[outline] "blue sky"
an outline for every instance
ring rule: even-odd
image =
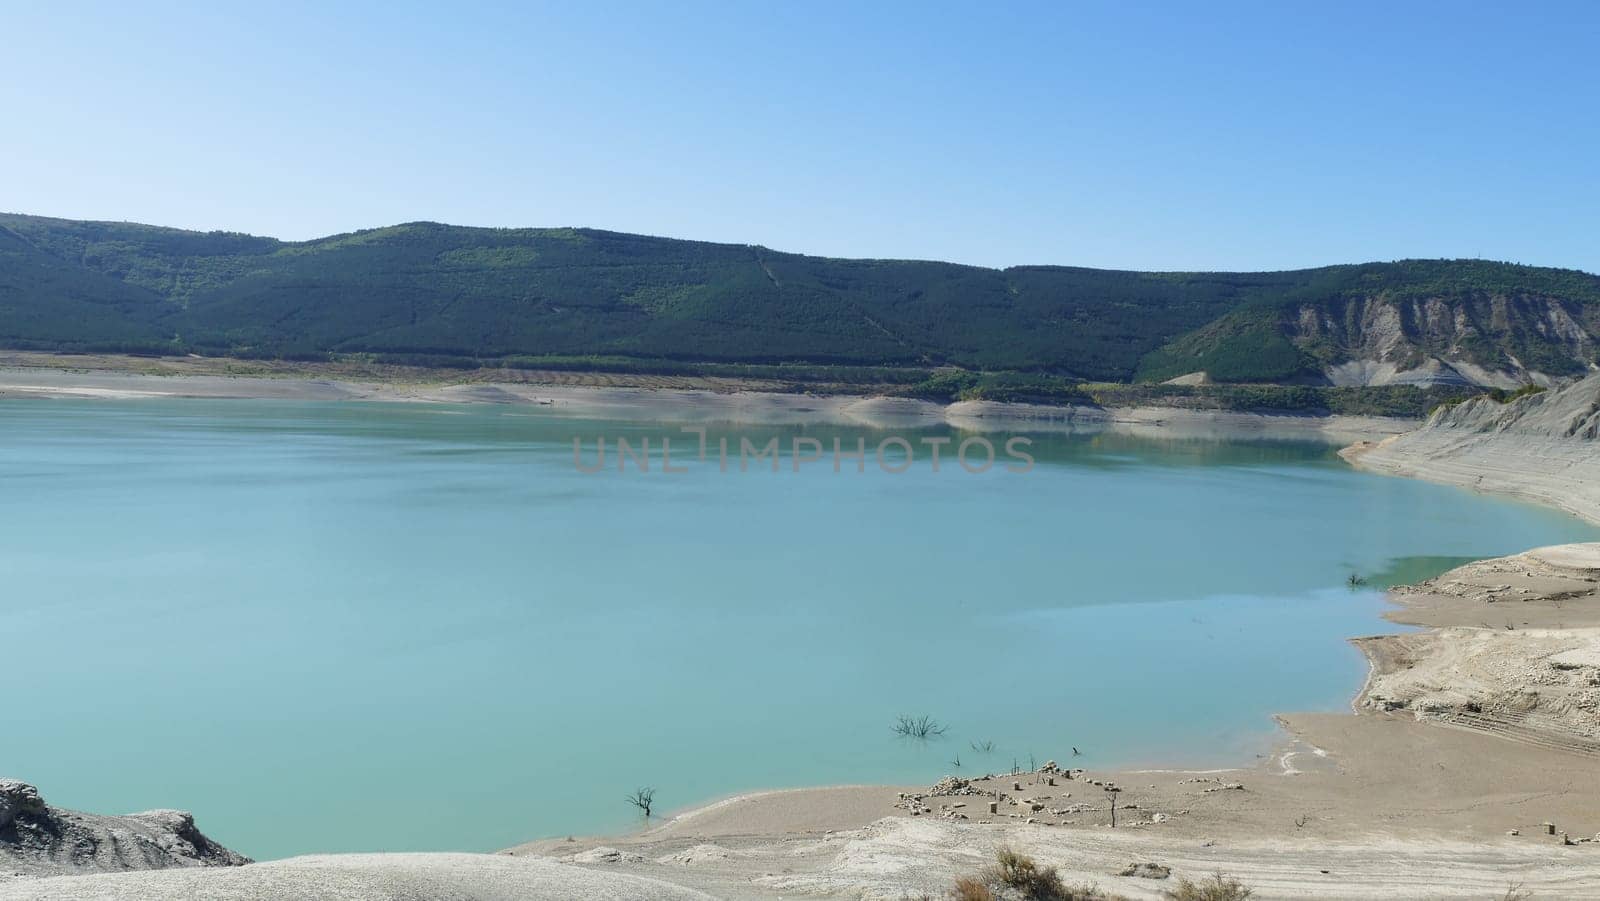
[[[1148,269],[1266,269],[1415,256],[1473,256],[1600,270],[1600,3],[1548,3],[976,4],[919,3],[369,4],[24,5],[0,0],[6,74],[0,77],[0,210],[246,231],[296,239],[423,218],[472,225],[580,225],[842,256],[933,258],[995,266],[1041,263]]]

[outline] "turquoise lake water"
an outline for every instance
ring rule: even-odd
[[[1346,637],[1388,630],[1378,592],[1344,586],[1353,570],[1380,582],[1429,576],[1458,560],[1595,537],[1597,531],[1561,514],[1427,483],[1354,473],[1321,444],[1140,440],[1114,435],[1034,436],[1032,472],[933,470],[921,456],[904,475],[828,465],[728,473],[689,459],[692,441],[671,425],[573,420],[535,409],[187,400],[93,401],[0,401],[0,614],[9,680],[0,774],[34,781],[53,804],[108,813],[181,806],[219,841],[261,859],[313,851],[495,849],[536,837],[627,829],[636,823],[623,796],[651,784],[663,810],[755,788],[853,782],[919,782],[1085,752],[1080,764],[1247,763],[1273,739],[1273,711],[1343,708],[1365,671]],[[571,440],[600,437],[672,435],[688,474],[578,473]],[[883,433],[833,427],[735,431],[753,438],[881,439]],[[918,744],[890,734],[900,713],[931,715],[949,726],[942,739]]]

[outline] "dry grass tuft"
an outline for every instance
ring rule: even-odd
[[[956,882],[952,894],[954,901],[997,901],[994,893],[984,882],[979,879],[971,877],[959,877]]]
[[[1181,877],[1175,887],[1165,892],[1164,896],[1172,901],[1243,901],[1253,896],[1253,891],[1237,879],[1218,873],[1199,883]]]
[[[1031,901],[1053,901],[1066,897],[1067,889],[1054,868],[1039,866],[1032,858],[1008,848],[1000,848],[996,854],[995,877],[999,882],[1017,891]]]
[[[1064,883],[1055,868],[1040,865],[1032,858],[1008,848],[1000,848],[996,854],[996,863],[986,869],[977,877],[963,877],[957,880],[952,896],[958,901],[998,901],[1000,897],[1024,899],[1028,901],[1127,901],[1119,896],[1107,895],[1094,886],[1069,886]]]

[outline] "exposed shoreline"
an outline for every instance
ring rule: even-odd
[[[1600,738],[1598,718],[1567,703],[1568,719],[1527,717],[1516,703],[1528,677],[1557,705],[1600,675],[1600,543],[1547,548],[1466,565],[1429,582],[1396,590],[1386,619],[1422,628],[1419,632],[1351,639],[1369,660],[1369,673],[1347,712],[1280,714],[1285,739],[1252,765],[1222,770],[1097,770],[1064,778],[1058,773],[1001,774],[970,781],[971,794],[939,795],[924,786],[829,787],[749,793],[701,805],[643,832],[619,837],[531,842],[507,852],[649,875],[719,894],[740,885],[741,897],[778,897],[791,892],[883,899],[938,893],[1000,846],[1017,847],[1062,870],[1068,881],[1091,882],[1130,898],[1156,898],[1164,884],[1114,875],[1131,860],[1153,860],[1195,879],[1220,869],[1243,879],[1263,898],[1497,898],[1514,882],[1542,897],[1600,897]],[[1111,829],[1103,783],[1121,786],[1119,828]],[[1504,604],[1500,585],[1515,572],[1515,604]],[[1566,681],[1523,673],[1530,664]],[[1002,801],[995,815],[986,810],[997,791]]]
[[[945,892],[956,876],[977,871],[998,846],[1013,846],[1061,869],[1068,882],[1090,882],[1129,898],[1158,898],[1166,882],[1115,875],[1131,861],[1153,860],[1194,879],[1222,869],[1241,878],[1263,898],[1497,898],[1516,883],[1537,897],[1600,898],[1600,761],[1600,723],[1588,701],[1588,678],[1600,687],[1600,547],[1599,543],[1547,549],[1469,564],[1431,581],[1393,591],[1388,619],[1422,628],[1418,632],[1351,639],[1369,660],[1368,674],[1348,713],[1282,714],[1285,741],[1252,765],[1222,771],[1134,770],[1008,774],[973,780],[957,795],[930,794],[927,787],[857,786],[792,789],[738,795],[692,808],[646,831],[618,837],[538,841],[501,853],[547,869],[550,860],[622,881],[610,884],[738,897],[819,896],[887,899]],[[1261,423],[1247,414],[1120,410],[1078,417],[1073,408],[873,402],[864,398],[580,386],[530,386],[471,387],[395,389],[397,396],[319,397],[310,399],[466,403],[537,402],[538,391],[569,402],[563,412],[580,416],[731,417],[696,421],[773,422],[796,416],[861,425],[977,422],[976,427],[1146,430],[1158,436],[1334,438],[1326,423]],[[1502,413],[1482,403],[1400,437],[1357,429],[1347,459],[1364,468],[1443,481],[1546,503],[1600,524],[1600,494],[1583,491],[1599,447],[1476,421]],[[0,370],[0,395],[136,397],[134,383],[60,378],[61,370],[19,386],[14,370]],[[472,867],[464,855],[360,855],[365,878],[394,880],[395,869],[465,876]],[[148,897],[181,897],[196,885],[156,873],[139,876]],[[0,881],[0,897],[49,897],[52,880]],[[326,866],[327,857],[252,866],[262,880],[289,878],[298,861]],[[1103,782],[1121,787],[1118,829],[1111,829]],[[314,383],[313,392],[345,393],[347,385]],[[1530,684],[1543,693],[1544,707],[1526,704]],[[1002,799],[995,815],[986,810],[995,792]],[[1546,821],[1567,837],[1544,835]]]
[[[972,782],[986,792],[1049,797],[1040,810],[1003,805],[996,816],[962,798],[930,796],[924,788],[822,789],[757,794],[719,801],[644,833],[609,842],[641,867],[678,858],[654,853],[698,840],[700,857],[716,856],[704,842],[745,843],[723,861],[747,854],[771,867],[806,836],[850,835],[836,854],[799,877],[745,876],[767,890],[838,891],[888,899],[898,892],[932,891],[981,865],[983,851],[1004,844],[1031,850],[1078,881],[1092,881],[1132,897],[1156,897],[1136,879],[1110,877],[1118,855],[1143,855],[1196,876],[1220,867],[1242,877],[1264,897],[1498,897],[1512,882],[1559,897],[1600,897],[1600,719],[1591,685],[1600,685],[1600,543],[1549,548],[1468,564],[1431,581],[1394,590],[1386,618],[1421,631],[1351,639],[1368,660],[1368,672],[1347,714],[1281,714],[1286,739],[1268,758],[1219,779],[1240,789],[1185,790],[1217,775],[1115,771],[1090,775],[1124,787],[1124,798],[1138,801],[1133,827],[1111,831],[1102,794],[1084,791],[1101,809],[1073,813],[1074,804],[1056,807],[1062,786],[1039,788],[1035,773]],[[1485,399],[1436,416],[1427,428],[1349,448],[1343,456],[1358,467],[1449,483],[1540,502],[1600,524],[1600,443],[1592,442],[1600,376],[1505,408]],[[936,876],[916,883],[899,869],[862,868],[851,858],[896,857]],[[570,843],[534,842],[513,852],[582,860]],[[925,818],[908,819],[901,793],[912,793]],[[730,877],[741,868],[724,863],[703,868]]]
[[[759,383],[680,378],[634,377],[635,384],[572,384],[571,374],[535,373],[518,382],[451,381],[447,371],[428,383],[396,379],[320,378],[289,368],[281,375],[176,372],[163,374],[116,369],[61,369],[59,358],[44,358],[49,365],[17,365],[24,356],[0,354],[0,398],[68,398],[118,400],[162,398],[256,399],[339,402],[527,405],[557,416],[694,423],[769,425],[828,424],[885,429],[948,426],[974,432],[1022,431],[1115,432],[1162,437],[1210,439],[1306,440],[1340,444],[1391,437],[1417,425],[1413,419],[1369,416],[1320,416],[1147,406],[1123,408],[968,401],[946,404],[914,398],[859,394],[779,392]]]

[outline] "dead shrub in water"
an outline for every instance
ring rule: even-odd
[[[926,740],[943,736],[948,727],[927,715],[915,716],[902,714],[898,716],[892,730],[895,734],[905,738],[921,740]]]
[[[1253,891],[1237,879],[1218,873],[1199,883],[1192,882],[1186,878],[1180,878],[1176,886],[1164,893],[1164,897],[1173,901],[1243,901],[1253,896]]]
[[[624,800],[641,810],[646,818],[651,816],[653,804],[654,788],[647,787],[638,789]]]

